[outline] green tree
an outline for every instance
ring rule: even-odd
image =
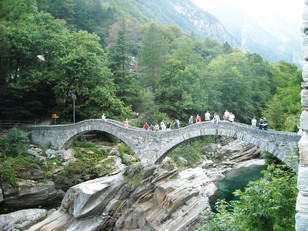
[[[138,100],[140,93],[140,88],[136,82],[138,78],[138,74],[137,74],[135,69],[137,65],[135,57],[132,54],[132,46],[126,31],[125,26],[123,26],[121,30],[117,32],[115,43],[110,45],[108,48],[108,65],[112,72],[115,85],[116,89],[116,94],[124,103],[130,105],[135,105]]]
[[[267,102],[268,102],[271,97],[271,83],[270,81],[272,77],[272,69],[269,63],[264,60],[263,60],[261,56],[253,53],[247,53],[246,56],[251,70],[250,75],[251,80],[252,100],[254,108],[254,109],[251,113],[251,118],[256,115],[256,118],[260,118],[262,113],[266,107]]]
[[[267,101],[270,95],[269,79],[270,77],[267,73],[269,69],[262,59],[258,57],[248,56],[238,51],[234,51],[234,52],[218,56],[210,62],[210,64],[204,69],[204,75],[207,76],[208,82],[212,85],[209,89],[210,95],[208,96],[210,108],[220,114],[224,112],[227,109],[235,115],[237,121],[248,123],[250,122],[252,116],[261,114],[261,110],[264,110]],[[252,60],[255,60],[256,64],[252,64]]]
[[[208,38],[203,41],[198,41],[195,48],[195,52],[199,53],[203,58],[206,64],[208,64],[214,59],[218,56],[224,53],[224,49],[221,44],[214,40]]]
[[[53,19],[50,15],[43,13],[38,13],[34,2],[29,3],[32,7],[23,8],[24,1],[13,2],[5,1],[2,6],[4,10],[3,19],[3,30],[0,36],[3,43],[0,43],[1,53],[0,64],[0,93],[3,99],[0,103],[0,114],[5,118],[10,118],[27,119],[32,118],[34,114],[39,117],[46,111],[53,97],[50,88],[46,82],[47,73],[53,73],[48,71],[48,64],[40,61],[37,56],[49,58],[56,44],[62,44],[59,40],[54,39],[55,34],[65,31],[63,22]]]
[[[190,65],[195,65],[199,67],[203,66],[204,64],[204,60],[202,56],[197,52],[195,50],[197,45],[195,39],[194,39],[190,37],[186,37],[182,36],[173,42],[171,46],[172,48],[170,51],[170,55],[176,59],[181,61],[185,66]]]
[[[282,62],[272,64],[273,70],[272,88],[275,93],[272,99],[268,102],[266,110],[263,111],[264,116],[268,119],[269,123],[269,127],[276,130],[293,131],[298,131],[298,122],[301,110],[300,97],[300,93],[301,73],[296,66],[283,62]]]
[[[4,141],[4,147],[5,153],[11,156],[16,156],[18,155],[25,154],[29,144],[28,134],[25,132],[17,128],[12,128],[5,134]]]
[[[297,193],[296,185],[297,175],[291,170],[286,170],[286,166],[276,166],[271,165],[263,172],[264,176],[262,179],[249,183],[245,190],[246,191],[237,190],[234,194],[240,198],[240,200],[227,202],[223,200],[217,203],[217,208],[218,214],[210,213],[209,220],[205,221],[207,223],[198,229],[200,231],[210,230],[211,231],[240,231],[244,230],[267,231],[271,230],[276,231],[295,230],[295,208]]]
[[[76,5],[76,1],[74,0],[57,0],[53,1],[49,0],[37,0],[37,4],[40,10],[43,10],[51,13],[55,18],[64,20],[68,23],[70,24],[74,24],[76,12],[75,11]]]
[[[110,115],[123,116],[119,112],[130,112],[116,96],[111,72],[107,67],[106,55],[99,42],[99,36],[84,31],[74,32],[69,31],[63,21],[54,19],[51,15],[39,11],[34,7],[28,11],[15,17],[9,17],[6,13],[4,17],[3,32],[0,39],[5,42],[0,45],[3,51],[1,59],[0,95],[6,100],[0,102],[1,118],[18,119],[40,118],[56,111],[63,119],[71,120],[72,110],[72,104],[71,93],[77,94],[76,111],[76,119],[81,119],[97,117],[103,111],[110,110]],[[17,8],[23,5],[15,4],[7,1],[1,6],[5,9],[15,9],[7,12],[21,12]],[[16,18],[13,22],[10,18]],[[105,92],[99,95],[98,92]],[[93,95],[99,98],[94,99]]]
[[[65,49],[62,49],[55,61],[58,67],[57,74],[49,78],[49,82],[57,96],[59,100],[64,99],[63,104],[58,106],[64,106],[64,115],[71,115],[72,109],[72,103],[71,94],[73,93],[77,96],[76,109],[76,118],[81,119],[97,117],[108,108],[110,110],[110,114],[115,115],[118,117],[127,116],[118,114],[117,112],[122,111],[124,106],[115,95],[115,87],[112,81],[112,75],[109,69],[107,68],[106,55],[99,43],[99,39],[96,35],[88,33],[84,31],[79,31],[81,32],[70,33],[64,41]],[[96,95],[96,99],[92,96]],[[106,115],[109,116],[108,112]]]
[[[145,30],[143,39],[142,40],[141,47],[139,53],[139,62],[140,70],[142,74],[142,81],[144,84],[144,86],[154,90],[157,87],[163,64],[164,66],[166,56],[168,51],[167,43],[164,36],[162,27],[157,24],[151,23]]]

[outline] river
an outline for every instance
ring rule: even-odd
[[[218,199],[224,199],[227,201],[239,199],[234,196],[233,193],[235,190],[239,189],[243,190],[245,187],[249,182],[250,181],[254,181],[259,179],[264,175],[260,173],[264,169],[264,165],[253,165],[253,166],[234,169],[228,172],[225,177],[222,181],[216,183],[216,185],[218,189],[216,193],[211,197],[210,198],[210,204],[213,211],[217,211],[215,209],[215,203],[216,203]]]

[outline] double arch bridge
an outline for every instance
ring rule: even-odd
[[[208,135],[217,135],[236,138],[245,141],[258,147],[262,150],[270,153],[291,167],[295,167],[298,163],[293,161],[298,154],[298,142],[301,136],[296,133],[284,132],[270,130],[264,131],[256,128],[252,128],[248,125],[234,122],[222,121],[218,124],[214,124],[210,121],[198,123],[178,129],[166,131],[150,131],[135,127],[127,126],[117,121],[109,119],[104,120],[98,119],[89,119],[74,124],[60,125],[36,125],[31,127],[31,138],[33,143],[43,145],[49,145],[56,149],[66,149],[79,137],[84,134],[91,131],[101,131],[111,134],[120,139],[130,147],[139,158],[142,164],[147,165],[158,163],[167,155],[169,151],[185,141],[196,137]]]

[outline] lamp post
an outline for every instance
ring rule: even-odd
[[[77,98],[75,94],[73,93],[72,92],[71,97],[73,101],[73,123],[75,123],[75,101]]]

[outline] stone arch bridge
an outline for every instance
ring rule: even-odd
[[[169,151],[185,141],[195,137],[210,135],[219,135],[239,139],[255,145],[264,151],[266,151],[277,157],[291,167],[295,167],[298,162],[293,160],[297,155],[298,151],[297,149],[300,136],[296,133],[281,132],[272,130],[265,131],[257,129],[241,123],[233,123],[222,121],[216,126],[211,122],[202,122],[181,128],[168,131],[147,131],[141,128],[126,126],[122,123],[113,120],[89,119],[74,124],[60,125],[36,125],[31,127],[31,138],[33,143],[44,145],[50,145],[57,149],[66,149],[81,135],[91,131],[102,131],[113,135],[125,142],[135,153],[143,164],[147,165],[159,162],[167,155]]]

